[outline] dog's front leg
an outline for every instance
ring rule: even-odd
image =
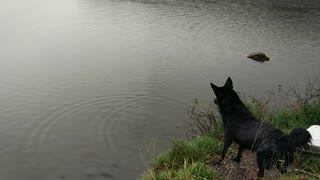
[[[240,145],[239,144],[238,152],[237,156],[234,158],[233,159],[234,161],[239,162],[240,162],[241,156],[242,158],[242,153],[244,149],[244,147]]]
[[[224,145],[220,161],[221,163],[224,159],[226,154],[229,147],[232,143],[232,139],[227,136],[225,136],[224,141]]]
[[[226,138],[225,136],[224,140],[224,144],[221,157],[219,160],[220,161],[212,161],[211,164],[216,165],[220,165],[223,160],[224,159],[226,154],[229,147],[232,143],[232,142],[231,138]]]

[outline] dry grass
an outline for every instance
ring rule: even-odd
[[[200,106],[198,99],[194,99],[194,103],[192,107],[187,111],[188,115],[188,117],[186,135],[188,139],[192,139],[198,136],[200,136],[209,135],[214,127],[218,125],[218,121],[215,115],[218,113],[214,113],[215,107],[211,104],[205,108],[201,107]]]

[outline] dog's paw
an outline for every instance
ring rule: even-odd
[[[287,170],[286,169],[282,169],[280,170],[281,174],[286,174],[287,172]]]
[[[236,157],[232,159],[234,161],[238,163],[240,163],[240,158]]]
[[[264,173],[262,173],[258,172],[257,175],[258,178],[260,178],[264,177]]]
[[[223,160],[221,159],[217,160],[219,161],[215,160],[211,161],[210,164],[213,165],[221,165]]]
[[[265,169],[270,170],[272,166],[271,162],[267,162],[266,165]]]
[[[211,161],[210,164],[214,166],[219,165],[221,165],[221,162],[217,161]]]

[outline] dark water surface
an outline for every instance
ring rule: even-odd
[[[9,180],[32,179],[135,179],[144,169],[149,157],[147,151],[148,145],[153,139],[157,140],[157,149],[160,151],[168,147],[172,138],[177,137],[183,138],[186,110],[192,103],[192,99],[196,97],[205,102],[211,101],[213,94],[209,85],[210,80],[221,85],[229,75],[233,78],[235,87],[249,95],[261,96],[268,90],[275,90],[278,84],[287,85],[301,84],[309,77],[314,77],[320,70],[320,0],[273,0],[269,1],[261,0],[130,0],[33,0],[29,1],[3,0],[0,5],[0,179]],[[247,59],[246,55],[255,51],[264,51],[272,61],[262,64]]]

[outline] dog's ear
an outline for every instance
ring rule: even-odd
[[[211,87],[216,94],[218,87],[212,83],[210,82]]]
[[[232,90],[233,88],[233,83],[230,77],[229,76],[224,86],[227,87],[231,88]]]

